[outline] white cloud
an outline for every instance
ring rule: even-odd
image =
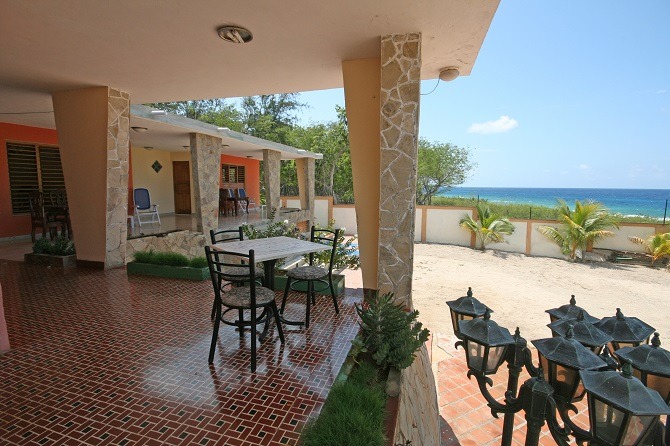
[[[468,129],[469,133],[489,134],[498,133],[503,133],[512,130],[518,126],[518,122],[514,119],[507,116],[501,116],[500,118],[494,121],[490,121],[482,123],[473,123]]]
[[[590,168],[590,166],[586,164],[580,164],[578,167],[578,169],[583,170],[589,170]]]
[[[657,90],[656,93],[657,94],[663,94],[667,93],[668,90],[664,89],[659,89],[661,90]]]

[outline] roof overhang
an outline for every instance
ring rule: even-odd
[[[97,86],[109,86],[130,93],[132,104],[181,100],[231,97],[328,89],[343,86],[341,63],[345,60],[380,57],[380,35],[422,32],[422,79],[436,79],[442,67],[456,66],[462,75],[469,75],[500,0],[346,0],[332,1],[292,0],[285,2],[266,0],[234,2],[222,0],[182,1],[178,0],[152,1],[122,0],[107,2],[84,0],[4,0],[0,17],[0,114],[52,111],[51,92]],[[242,25],[253,32],[253,40],[246,44],[231,44],[218,37],[217,28],[224,24]],[[2,114],[2,121],[54,128],[53,114]]]
[[[216,137],[222,140],[222,154],[262,160],[264,149],[280,152],[283,160],[306,158],[322,159],[323,155],[266,140],[185,117],[161,111],[142,105],[131,105],[130,127],[141,127],[148,130],[140,132],[131,130],[131,147],[151,147],[158,150],[181,152],[190,151],[190,133],[199,133]]]

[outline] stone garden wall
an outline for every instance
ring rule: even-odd
[[[207,242],[204,234],[185,230],[170,233],[160,236],[150,236],[131,239],[127,241],[126,250],[126,263],[133,261],[133,254],[138,251],[151,250],[158,252],[175,252],[183,254],[189,258],[197,257],[201,257],[205,255],[204,248]]]

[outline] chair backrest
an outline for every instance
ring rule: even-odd
[[[32,191],[28,193],[28,197],[31,216],[31,220],[42,220],[44,216],[44,194],[40,191]]]
[[[226,188],[227,198],[233,199],[236,198],[234,191],[232,188],[228,188],[227,190]]]
[[[325,229],[317,229],[312,225],[310,241],[330,246],[331,246],[330,256],[328,264],[329,272],[332,272],[334,260],[336,254],[340,232],[340,229],[333,230]],[[313,253],[309,255],[310,265],[313,265],[314,254]]]
[[[224,230],[210,230],[210,236],[212,244],[220,243],[230,241],[239,241],[243,240],[243,229],[241,225],[238,229]]]
[[[133,190],[134,205],[140,210],[145,210],[150,209],[151,205],[150,196],[148,189],[144,188],[137,188]]]
[[[65,190],[56,190],[50,192],[48,194],[51,205],[61,207],[67,207],[68,202],[67,201],[67,195]]]
[[[237,190],[237,194],[238,198],[243,199],[247,198],[247,196],[244,188],[238,188]]]
[[[248,254],[241,254],[217,249],[213,249],[209,246],[205,246],[205,251],[216,300],[220,303],[222,289],[227,282],[248,283],[250,288],[251,302],[251,307],[255,307],[256,302],[255,261],[254,251],[250,250]]]

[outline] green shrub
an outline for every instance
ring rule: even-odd
[[[346,237],[344,233],[346,228],[341,228],[341,232],[339,233],[335,255],[333,261],[333,269],[338,270],[347,268],[357,270],[360,266],[360,256],[354,253],[359,249],[353,243],[358,239],[354,236]],[[318,252],[313,254],[314,258],[315,265],[327,265],[330,260],[331,250]],[[335,222],[332,218],[326,228],[324,228],[317,225],[316,229],[327,229],[331,231],[335,231],[334,226]],[[304,258],[307,263],[309,260],[309,255],[305,255]]]
[[[377,368],[374,364],[363,362],[354,368],[347,381],[341,384],[336,384],[331,390],[319,416],[315,421],[307,424],[301,436],[303,446],[338,446],[342,445],[357,446],[383,446],[385,442],[384,425],[386,397],[384,391],[385,377],[380,377]]]
[[[148,251],[138,251],[133,254],[134,261],[139,263],[143,263],[152,264],[154,263],[154,252],[155,251],[152,250]]]
[[[201,268],[208,267],[208,263],[206,258],[203,256],[199,256],[201,257],[196,257],[190,260],[190,266],[194,268]]]
[[[139,263],[174,266],[181,267],[185,267],[191,265],[189,260],[184,254],[169,252],[155,252],[151,250],[149,251],[139,251],[134,254],[134,260]]]
[[[422,328],[421,322],[416,322],[419,312],[415,310],[411,312],[405,312],[402,305],[394,303],[393,293],[388,293],[381,296],[377,293],[367,303],[367,309],[356,304],[356,310],[361,320],[360,324],[363,331],[363,343],[378,365],[385,368],[391,366],[402,369],[410,366],[414,360],[415,352],[427,341],[429,333],[428,329]]]
[[[33,253],[38,254],[44,254],[62,256],[72,255],[76,253],[74,245],[72,241],[66,237],[61,236],[56,238],[52,241],[46,238],[41,238],[36,241],[33,246]]]

